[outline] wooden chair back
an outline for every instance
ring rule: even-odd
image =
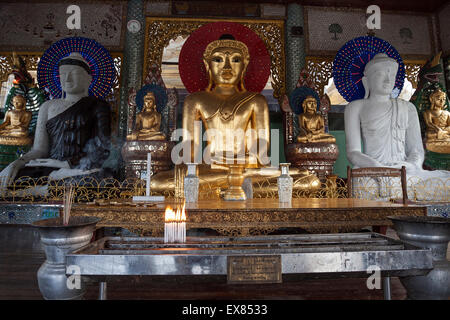
[[[407,190],[406,171],[405,165],[400,169],[384,167],[369,167],[363,168],[353,169],[347,166],[347,185],[348,197],[351,197],[352,193],[352,178],[361,177],[368,177],[372,178],[385,177],[400,177],[401,182],[402,194],[402,203],[405,204],[408,202]]]

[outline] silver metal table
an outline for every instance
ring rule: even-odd
[[[229,283],[251,283],[282,282],[282,275],[296,274],[306,278],[355,277],[367,278],[371,275],[370,270],[378,270],[382,278],[385,299],[390,299],[390,276],[414,276],[427,274],[433,267],[432,255],[430,251],[375,233],[342,233],[337,234],[278,235],[247,237],[188,237],[186,243],[164,244],[163,238],[143,237],[105,237],[77,250],[66,256],[66,265],[78,265],[81,275],[100,279],[100,299],[106,299],[106,278],[113,276],[139,275],[156,276],[193,276],[226,275]]]

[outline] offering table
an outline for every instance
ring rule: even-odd
[[[425,206],[407,205],[376,201],[347,198],[294,198],[290,204],[280,204],[277,199],[251,199],[244,201],[199,200],[197,203],[186,203],[186,229],[208,228],[214,230],[223,235],[239,236],[267,234],[282,228],[300,228],[312,233],[325,233],[354,232],[368,226],[379,227],[392,226],[391,221],[386,217],[403,215],[416,216],[427,216],[427,210]],[[71,216],[95,216],[103,219],[98,227],[121,227],[140,234],[156,236],[162,236],[164,228],[164,211],[167,206],[176,207],[178,202],[168,200],[159,203],[135,204],[130,201],[126,202],[122,201],[107,201],[91,204],[78,204],[73,206]]]
[[[378,269],[383,280],[384,298],[390,300],[390,276],[415,276],[427,274],[434,266],[430,250],[421,248],[374,233],[349,233],[342,234],[288,235],[248,237],[188,237],[186,243],[164,243],[162,238],[138,237],[105,237],[74,251],[66,256],[66,266],[78,265],[80,275],[100,282],[100,299],[106,299],[107,282],[118,276],[187,277],[221,277],[218,281],[225,281],[225,276],[228,284],[266,284],[287,282],[292,275],[301,278],[359,277],[368,278],[368,270]]]

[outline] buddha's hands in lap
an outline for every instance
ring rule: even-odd
[[[418,167],[416,163],[412,162],[402,161],[398,162],[394,163],[393,162],[392,167],[398,168],[402,168],[400,167],[405,166],[406,170],[406,172],[409,172],[417,170]]]
[[[69,163],[67,161],[63,161],[49,158],[47,159],[37,159],[29,161],[26,165],[27,166],[31,166],[40,167],[38,166],[45,167],[64,168],[65,168],[69,169],[70,167]]]
[[[101,169],[93,169],[89,170],[75,169],[61,168],[61,169],[53,171],[50,173],[49,178],[52,180],[57,180],[75,176],[86,175],[99,171]]]

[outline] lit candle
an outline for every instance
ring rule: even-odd
[[[151,164],[151,152],[147,153],[147,167],[146,184],[146,196],[149,197],[150,195],[150,182]]]
[[[185,210],[185,206],[183,203],[183,206],[181,216],[181,227],[182,231],[181,238],[181,242],[184,243],[186,242],[186,219]]]
[[[165,216],[164,235],[164,242],[167,243],[173,242],[173,223],[174,213],[171,207],[167,207],[165,211]]]
[[[179,224],[181,217],[180,209],[178,206],[177,209],[175,217],[175,229],[176,227],[175,234],[175,242],[180,242],[180,231]]]

